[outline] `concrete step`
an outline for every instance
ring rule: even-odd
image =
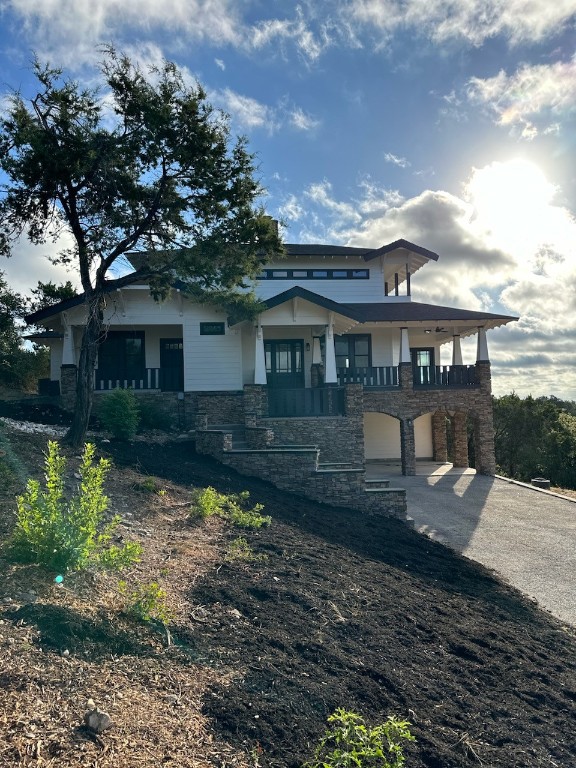
[[[365,482],[366,487],[371,489],[384,488],[388,488],[390,485],[390,480],[386,478],[373,478],[369,479],[366,479]]]

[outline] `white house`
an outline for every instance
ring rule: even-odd
[[[94,384],[96,398],[116,386],[129,387],[171,407],[186,427],[200,414],[208,425],[265,426],[273,434],[270,445],[317,444],[324,459],[359,464],[372,460],[401,459],[404,473],[414,473],[416,459],[446,460],[448,444],[455,464],[468,464],[467,422],[473,429],[477,472],[494,473],[492,413],[487,331],[518,318],[411,301],[411,283],[420,268],[437,261],[439,255],[402,239],[376,249],[323,245],[286,245],[286,259],[264,265],[254,288],[266,307],[255,321],[231,322],[222,309],[194,303],[176,286],[165,302],[154,302],[146,285],[137,281],[107,295],[105,315],[106,338],[101,346]],[[46,330],[37,336],[51,347],[51,381],[43,385],[54,393],[59,392],[64,406],[73,407],[75,373],[85,315],[82,296],[33,313],[27,321]],[[464,362],[459,339],[473,335],[477,336],[477,359]],[[440,365],[440,346],[451,345],[451,365]]]

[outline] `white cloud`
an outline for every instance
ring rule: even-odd
[[[363,0],[353,0],[346,8],[346,15],[365,28],[377,31],[385,41],[400,27],[414,29],[438,43],[460,39],[477,46],[487,39],[502,34],[513,44],[541,40],[548,35],[567,26],[576,11],[574,0],[558,0],[553,3],[546,0],[448,0]]]
[[[213,104],[219,107],[229,114],[236,125],[243,129],[265,128],[270,132],[274,132],[278,126],[277,116],[272,108],[250,97],[242,95],[226,87],[223,91],[212,91],[209,95]]]
[[[523,138],[533,139],[539,131],[533,121],[537,118],[545,119],[544,132],[552,132],[558,129],[555,118],[560,114],[575,110],[576,98],[576,57],[569,61],[546,65],[522,66],[511,76],[502,71],[490,79],[472,78],[468,85],[468,97],[473,103],[486,106],[494,115],[497,123],[504,126],[520,126]]]
[[[300,108],[295,108],[290,115],[290,122],[292,126],[301,131],[312,131],[320,125],[320,121],[307,114]]]
[[[401,157],[388,152],[384,154],[384,158],[385,162],[395,165],[402,168],[408,168],[411,164],[405,157]]]
[[[226,69],[226,66],[224,61],[221,59],[217,58],[214,60],[217,67],[223,71],[227,70]]]

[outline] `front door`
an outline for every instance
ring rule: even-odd
[[[183,338],[165,338],[160,340],[160,389],[163,391],[183,391],[184,387],[183,364]]]
[[[412,348],[411,350],[413,373],[413,381],[415,386],[431,385],[435,384],[435,371],[434,348]]]
[[[304,387],[304,340],[265,340],[265,351],[267,382],[270,387],[288,389]]]

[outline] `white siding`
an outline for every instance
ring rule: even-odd
[[[257,295],[264,300],[281,293],[297,285],[310,291],[326,297],[338,302],[376,302],[384,300],[384,288],[383,275],[379,260],[368,262],[355,258],[347,258],[321,259],[316,258],[288,259],[266,266],[266,268],[283,269],[369,269],[370,279],[306,279],[290,278],[285,280],[281,279],[268,279],[257,282],[255,288]]]
[[[186,391],[237,390],[242,389],[242,341],[240,329],[227,327],[225,313],[201,306],[191,306],[185,315],[183,332],[184,348],[184,379]],[[221,336],[200,336],[200,323],[209,321],[225,322],[225,334]]]

